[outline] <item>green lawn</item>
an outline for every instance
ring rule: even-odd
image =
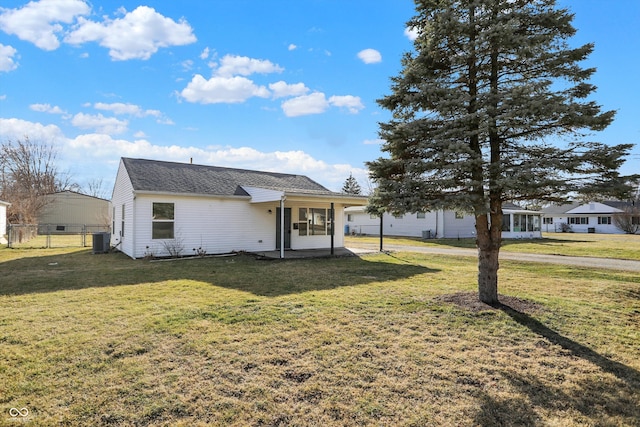
[[[475,291],[476,262],[470,259],[409,253],[376,254],[355,258],[259,261],[247,256],[156,262],[131,260],[120,254],[95,255],[82,249],[0,250],[0,425],[69,426],[105,425],[228,426],[450,426],[471,425],[640,426],[640,278],[633,273],[501,261],[501,309],[457,304]],[[10,408],[28,408],[27,418],[10,417]]]

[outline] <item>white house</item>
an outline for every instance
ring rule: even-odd
[[[386,213],[382,217],[383,235],[429,238],[468,238],[475,237],[475,217],[469,214],[448,210],[438,210],[429,212],[410,213],[396,216]],[[541,238],[541,212],[526,210],[512,204],[507,204],[503,209],[503,238]],[[357,234],[380,235],[380,218],[375,215],[368,214],[365,207],[350,207],[345,210],[345,234]]]
[[[548,232],[566,232],[589,233],[624,234],[624,232],[615,226],[613,219],[614,216],[623,212],[628,203],[615,201],[611,202],[590,202],[582,204],[576,203],[557,206],[551,206],[543,209],[543,231]]]
[[[6,235],[7,235],[7,214],[6,216],[7,209],[11,204],[7,202],[0,201],[0,244],[6,244],[8,243]]]
[[[189,255],[204,252],[214,254],[238,251],[256,252],[280,250],[281,257],[285,257],[285,249],[311,249],[344,247],[343,224],[344,207],[367,204],[365,197],[332,192],[305,176],[140,159],[121,158],[112,197],[112,226],[111,245],[134,259],[148,256]]]

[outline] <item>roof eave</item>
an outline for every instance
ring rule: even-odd
[[[246,199],[248,200],[252,198],[247,195],[228,195],[218,194],[196,193],[187,193],[179,192],[161,191],[139,190],[134,189],[133,192],[134,195],[157,196],[169,196],[190,197],[213,198],[221,198],[242,199]]]

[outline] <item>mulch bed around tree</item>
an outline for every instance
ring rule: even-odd
[[[543,306],[537,303],[519,298],[503,295],[499,295],[499,299],[500,303],[496,305],[490,305],[480,301],[477,292],[459,292],[459,293],[443,295],[435,298],[436,301],[440,302],[453,304],[463,309],[474,312],[490,310],[500,310],[511,309],[521,313],[525,313],[530,314],[542,310]]]

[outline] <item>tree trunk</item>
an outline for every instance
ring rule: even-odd
[[[498,277],[500,240],[495,240],[496,228],[501,231],[501,223],[498,227],[492,227],[489,221],[488,214],[484,214],[476,218],[477,243],[478,251],[478,281],[479,299],[483,302],[492,305],[498,304]],[[498,233],[498,239],[502,236]]]

